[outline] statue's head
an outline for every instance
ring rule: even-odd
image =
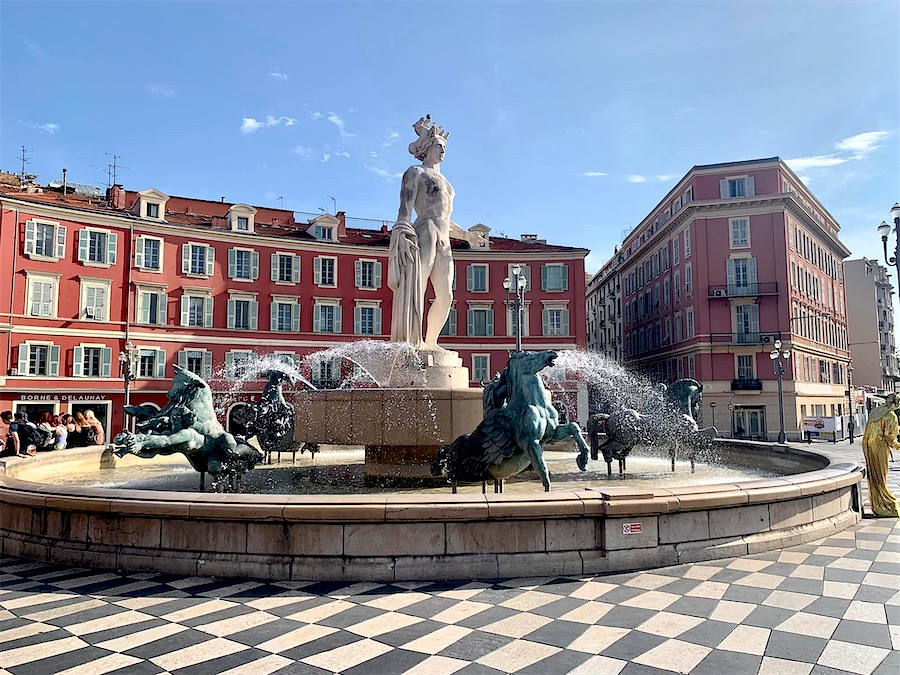
[[[507,366],[511,377],[536,374],[545,368],[553,365],[558,355],[556,351],[550,350],[539,352],[529,352],[523,351],[515,352],[511,355]]]
[[[433,123],[429,115],[416,122],[413,127],[420,138],[409,145],[409,152],[421,161],[430,160],[434,163],[439,163],[443,160],[449,133]]]

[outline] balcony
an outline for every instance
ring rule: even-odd
[[[766,282],[762,283],[752,283],[744,285],[731,284],[723,285],[712,285],[708,287],[708,298],[715,298],[754,297],[759,296],[778,295],[778,286],[777,282]]]
[[[762,391],[762,384],[761,380],[754,378],[739,378],[731,380],[731,391]]]
[[[710,342],[717,344],[748,345],[772,345],[776,340],[781,338],[781,333],[743,332],[738,333],[716,333],[710,334]]]

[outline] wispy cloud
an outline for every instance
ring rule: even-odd
[[[322,158],[320,161],[323,163],[329,161],[330,157],[332,156],[328,153],[324,153],[322,154]]]
[[[25,122],[23,126],[45,133],[55,134],[60,128],[59,124],[55,123],[45,123]]]
[[[382,144],[383,147],[388,147],[394,144],[398,140],[400,139],[400,133],[394,130],[387,130],[385,139]]]
[[[147,85],[148,92],[157,97],[174,97],[176,92],[174,88],[166,84],[158,83],[152,83]]]
[[[276,80],[283,81],[287,81],[290,77],[285,73],[281,72],[279,67],[276,65],[275,71],[270,73],[269,72],[269,76]]]
[[[321,119],[325,116],[323,114],[317,111],[310,113],[310,115],[311,119],[316,120]]]
[[[314,149],[298,145],[290,150],[300,156],[306,158],[311,158],[318,153]]]
[[[582,176],[587,177],[601,177],[606,176],[609,174],[605,172],[595,171],[587,171],[582,174]]]
[[[364,167],[369,171],[388,182],[392,182],[401,177],[402,177],[402,173],[390,173],[388,170],[368,164]]]
[[[45,62],[48,60],[48,55],[47,51],[37,44],[27,39],[29,38],[23,38],[26,47],[36,61]]]
[[[369,153],[369,157],[374,158],[376,158],[380,156],[380,153],[374,151],[370,151]]]
[[[871,131],[861,133],[838,141],[835,145],[836,152],[828,154],[809,156],[785,160],[789,167],[796,172],[817,168],[826,168],[840,165],[850,161],[863,159],[867,155],[881,147],[881,143],[891,135],[888,131]]]
[[[643,183],[647,181],[646,177],[639,175],[633,174],[626,177],[627,182],[632,183]]]
[[[809,184],[811,181],[810,177],[806,176],[798,176],[799,179],[805,184]]]
[[[693,107],[686,107],[678,110],[674,113],[674,117],[679,118],[684,116],[694,111],[696,109]]]
[[[260,121],[254,118],[242,118],[242,122],[241,131],[245,133],[253,133],[261,128],[266,127],[292,126],[296,124],[296,119],[291,117],[283,116],[276,117],[271,115],[266,115],[265,120]]]
[[[671,180],[677,178],[677,174],[661,174],[655,176],[655,179],[660,182],[666,182]]]
[[[341,157],[347,158],[351,157],[349,153],[345,151],[336,151],[334,154]]]
[[[336,126],[342,138],[350,138],[355,136],[355,134],[349,133],[345,128],[345,122],[338,114],[332,111],[329,111],[327,119],[329,122]]]

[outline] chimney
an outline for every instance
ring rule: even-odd
[[[62,200],[65,200],[67,192],[67,168],[62,168],[63,177]]]
[[[125,209],[126,207],[125,200],[126,194],[121,184],[114,184],[113,186],[107,189],[107,200],[112,208],[119,209]]]
[[[225,199],[226,199],[223,195],[221,198],[221,203],[225,203]]]
[[[338,222],[338,238],[339,240],[343,239],[346,235],[346,216],[344,211],[338,211],[336,215]]]

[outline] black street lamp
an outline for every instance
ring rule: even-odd
[[[137,374],[134,362],[137,352],[134,345],[131,341],[126,341],[124,351],[119,351],[118,358],[120,369],[120,375],[124,382],[124,406],[130,405],[130,388],[131,382],[137,378]]]
[[[885,221],[880,224],[877,229],[882,241],[885,262],[889,265],[894,265],[898,272],[898,279],[900,279],[900,203],[895,203],[891,210],[891,215],[894,225],[895,244],[894,255],[889,258],[887,247],[888,238],[892,227]]]
[[[784,361],[790,358],[791,352],[786,349],[782,351],[782,341],[777,339],[774,343],[774,348],[769,354],[770,359],[772,360],[774,369],[777,376],[778,388],[779,420],[779,429],[778,442],[782,444],[786,442],[784,415],[783,384],[784,366]]]
[[[848,381],[848,387],[847,391],[848,399],[848,412],[849,420],[848,424],[849,440],[850,445],[854,442],[854,429],[855,427],[853,409],[852,382],[852,374],[853,370],[852,361],[848,365],[847,369]]]
[[[513,310],[515,314],[515,322],[516,352],[522,352],[522,312],[525,302],[525,291],[527,286],[528,280],[526,276],[522,274],[522,266],[517,263],[511,266],[511,271],[513,276],[512,280],[508,277],[504,279],[503,286],[507,293],[507,308],[510,303],[509,298],[510,292],[514,293]]]

